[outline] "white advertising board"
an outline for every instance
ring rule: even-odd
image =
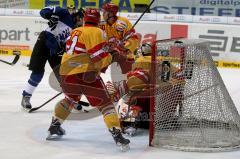
[[[240,0],[156,0],[151,7],[151,12],[155,12],[161,14],[184,14],[192,15],[213,16],[220,16],[239,17],[240,15]]]
[[[9,45],[28,46],[31,51],[33,47],[35,43],[39,34],[42,30],[46,28],[46,24],[47,22],[43,19],[39,17],[23,17],[5,16],[1,16],[0,19],[1,23],[0,34],[0,47],[7,45]]]
[[[21,8],[25,9],[23,8],[28,8],[28,0],[0,0],[0,8]]]
[[[201,38],[209,41],[212,54],[215,60],[236,61],[240,62],[240,34],[238,25],[229,25],[211,24],[191,23],[169,22],[145,21],[140,21],[136,26],[136,31],[142,35],[142,40],[146,41],[158,39],[167,39],[177,37],[184,37],[197,39]],[[31,51],[37,39],[38,34],[47,26],[46,21],[39,17],[34,17],[4,16],[0,16],[0,21],[2,21],[0,31],[0,47],[6,45],[12,46],[19,45],[28,46]],[[132,21],[133,24],[136,21]]]

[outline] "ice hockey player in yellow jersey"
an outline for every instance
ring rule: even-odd
[[[46,138],[49,140],[60,137],[65,134],[65,130],[60,126],[68,116],[74,106],[83,93],[85,95],[91,105],[97,108],[102,113],[104,121],[107,127],[112,135],[114,140],[119,147],[124,151],[129,149],[129,145],[130,141],[122,136],[119,120],[113,104],[102,79],[99,74],[104,71],[112,62],[112,58],[111,54],[105,51],[104,47],[106,44],[106,36],[103,30],[98,27],[100,20],[100,14],[97,9],[93,9],[87,8],[84,14],[84,26],[75,29],[71,32],[66,44],[66,53],[63,54],[62,63],[60,68],[61,82],[61,86],[65,95],[65,99],[62,100],[56,104],[53,117],[52,122],[48,130],[50,135]]]
[[[134,51],[138,48],[140,43],[140,39],[141,39],[139,34],[135,33],[135,29],[133,28],[131,23],[127,18],[123,17],[117,16],[118,8],[119,10],[118,6],[112,3],[105,3],[102,7],[103,16],[104,22],[101,23],[100,27],[106,32],[108,41],[113,44],[112,48],[118,53],[113,55],[113,62],[118,62],[121,68],[123,74],[124,74],[131,70],[131,66],[134,61]]]

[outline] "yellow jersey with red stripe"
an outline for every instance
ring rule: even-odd
[[[151,67],[151,56],[141,56],[137,58],[136,58],[133,65],[132,66],[132,71],[128,72],[127,77],[127,85],[130,91],[136,91],[141,90],[145,88],[149,85],[150,79],[150,74],[149,74]]]
[[[139,56],[141,57],[136,58],[133,65],[132,66],[132,70],[138,69],[142,69],[148,72],[151,70],[152,62],[151,56]],[[161,61],[168,60],[168,57],[160,56],[159,57],[158,55],[157,60],[159,64],[163,62]],[[175,67],[172,63],[171,66],[171,72],[175,72],[179,69],[176,67]],[[169,61],[171,58],[170,56]]]
[[[132,67],[132,70],[138,69],[142,69],[148,72],[150,71],[151,67],[151,56],[141,56],[137,58],[136,58]]]
[[[62,63],[60,69],[60,74],[63,75],[69,75],[87,72],[94,71],[99,72],[107,67],[111,64],[112,58],[111,54],[103,50],[105,43],[106,45],[106,35],[104,31],[97,27],[93,26],[89,26],[85,25],[85,26],[74,29],[71,33],[67,40],[66,45],[66,54],[65,52],[62,58]]]
[[[123,40],[124,44],[125,42],[124,47],[127,49],[129,49],[132,55],[128,55],[131,56],[133,59],[133,54],[136,48],[139,46],[140,42],[139,36],[136,34],[134,29],[132,29],[132,25],[128,19],[127,18],[118,16],[116,21],[114,24],[110,25],[108,23],[104,22],[100,25],[100,29],[101,28],[105,31],[107,35],[107,39],[109,39],[113,37],[117,38],[119,40]],[[127,39],[124,39],[125,38]]]
[[[129,89],[132,90],[140,90],[147,87],[149,85],[150,79],[150,73],[152,65],[151,56],[141,56],[137,58],[136,58],[134,63],[132,66],[132,71],[127,74],[127,84]],[[170,80],[166,82],[164,82],[161,80],[157,80],[157,84],[158,84],[163,87],[164,87],[168,84],[176,85],[179,84],[185,84],[185,80],[183,78],[179,78],[171,76]],[[158,68],[160,70],[162,70],[162,66],[161,64],[163,61],[168,59],[168,57],[158,56],[157,59],[158,64],[157,62]],[[170,64],[170,70],[171,74],[176,76],[176,74],[181,70],[173,64]]]

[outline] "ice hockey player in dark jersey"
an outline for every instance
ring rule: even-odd
[[[73,22],[74,24],[74,28],[75,28],[79,27],[83,25],[83,16],[84,12],[85,12],[83,8],[77,9],[74,7],[76,6],[70,5],[68,6],[67,7],[67,8],[72,17]]]
[[[46,61],[48,61],[52,69],[56,68],[61,62],[61,55],[65,50],[65,44],[66,40],[74,26],[73,17],[68,10],[60,7],[45,7],[40,12],[41,17],[48,20],[48,27],[41,32],[34,46],[30,60],[29,69],[32,71],[27,83],[22,93],[22,100],[21,104],[24,109],[31,109],[32,106],[30,102],[30,99],[34,91],[42,79],[44,74]],[[55,72],[58,73],[58,70],[55,69]]]

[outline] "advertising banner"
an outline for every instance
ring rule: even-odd
[[[102,6],[102,5],[105,1],[109,1],[111,0],[37,0],[39,1],[33,0],[29,0],[29,9],[40,9],[46,6],[60,6],[65,7],[69,5],[73,5],[77,8],[84,7],[98,8]],[[149,4],[149,0],[112,0],[112,2],[118,5],[119,7],[119,11],[129,12],[133,12],[136,4]]]
[[[156,0],[151,8],[151,12],[155,12],[165,14],[183,14],[196,15],[217,16],[227,16],[240,17],[240,0]]]
[[[228,26],[224,25],[217,25],[211,24],[207,25],[201,24],[202,25],[196,24],[191,24],[188,31],[189,33],[189,38],[202,39],[208,40],[209,42],[212,55],[216,60],[235,61],[240,61],[240,34],[239,29],[237,26],[233,26],[229,25]]]
[[[164,14],[179,14],[207,16],[217,16],[236,17],[240,17],[240,0],[156,0],[151,7],[151,12],[155,13]],[[73,5],[77,8],[84,7],[100,8],[105,1],[111,1],[119,6],[119,12],[134,12],[137,5],[141,4],[142,5],[148,5],[152,0],[0,0],[0,8],[4,8],[33,9],[41,9],[46,6],[58,6],[65,7],[69,5]]]
[[[28,0],[0,0],[0,8],[12,8],[27,9],[28,7]]]
[[[43,19],[39,17],[22,17],[6,16],[1,16],[0,20],[5,22],[1,23],[0,34],[0,50],[21,50],[30,51],[32,50],[35,43],[40,32],[46,28],[47,22]]]
[[[136,26],[136,31],[142,35],[142,42],[148,42],[156,40],[176,38],[179,37],[183,37],[191,39],[203,39],[209,41],[210,48],[213,59],[217,61],[219,66],[226,67],[235,67],[239,66],[240,58],[240,34],[238,25],[228,25],[210,24],[192,23],[170,22],[146,21],[140,21]],[[45,29],[47,25],[46,21],[39,17],[30,17],[8,16],[0,16],[0,20],[5,22],[1,24],[0,33],[0,54],[6,54],[12,50],[21,50],[25,55],[29,55],[35,43],[40,32]],[[134,23],[135,19],[130,22]]]

